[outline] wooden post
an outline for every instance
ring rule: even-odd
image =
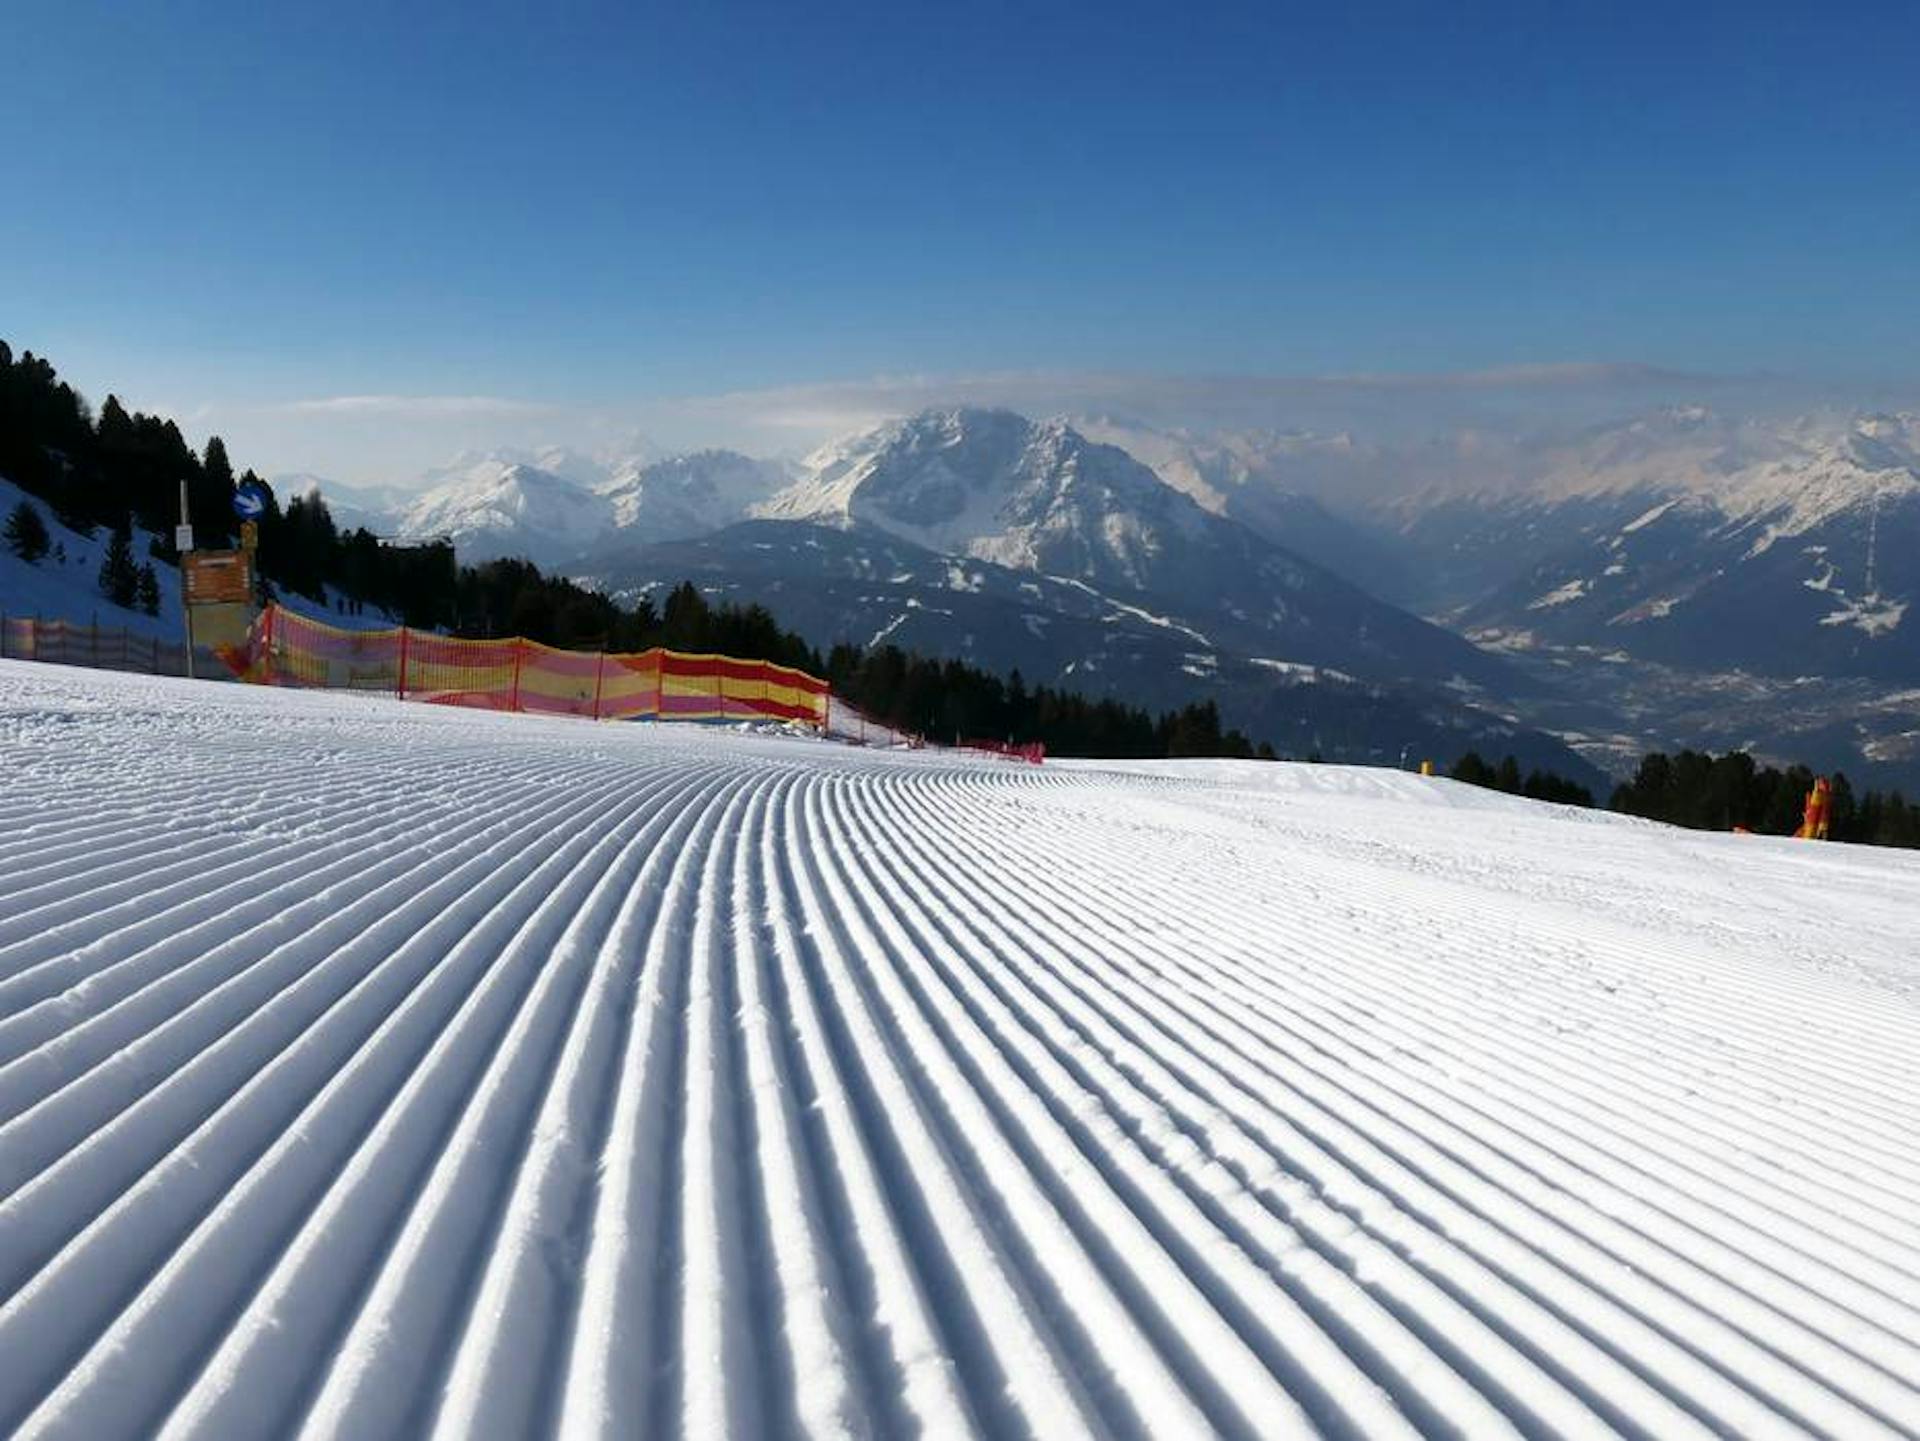
[[[398,687],[397,696],[402,701],[406,700],[407,688],[409,652],[409,629],[403,625],[400,631],[400,645]]]
[[[265,611],[262,630],[263,652],[261,663],[261,674],[263,683],[271,685],[273,681],[273,658],[274,624],[277,608],[270,602]]]
[[[655,716],[656,720],[664,720],[664,678],[667,659],[670,652],[663,648],[656,648],[656,701]]]
[[[509,706],[509,710],[517,713],[520,709],[520,684],[524,644],[523,638],[515,637],[512,642],[513,650],[513,670]]]
[[[595,686],[592,709],[592,719],[599,720],[602,700],[606,653],[603,646],[597,658]]]

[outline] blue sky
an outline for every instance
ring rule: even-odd
[[[0,338],[47,353],[86,392],[174,410],[194,435],[220,428],[242,461],[370,478],[407,473],[433,448],[507,434],[734,424],[741,407],[676,403],[874,378],[1052,373],[1311,376],[1636,360],[1696,372],[1774,371],[1846,383],[1915,380],[1920,318],[1920,7],[1625,4],[1225,5],[495,5],[17,5],[0,19],[14,129],[0,219]]]

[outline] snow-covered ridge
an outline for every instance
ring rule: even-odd
[[[618,727],[0,664],[0,1136],[0,1429],[28,1435],[532,1434],[1346,1435],[1894,1435],[1920,1427],[1919,1075],[1920,856],[1682,832],[1384,771],[1221,762],[1023,767],[660,727]]]
[[[417,498],[399,515],[398,532],[411,538],[450,538],[465,559],[483,559],[524,552],[538,560],[577,551],[603,534],[613,523],[613,508],[605,498],[555,474],[526,464],[482,461]]]
[[[104,628],[172,642],[183,636],[178,568],[152,557],[149,548],[159,538],[136,530],[133,535],[132,550],[135,566],[152,563],[159,594],[158,614],[150,616],[140,609],[116,606],[101,593],[98,580],[110,537],[103,529],[86,536],[63,525],[46,503],[0,478],[0,526],[23,501],[38,511],[49,533],[49,553],[36,563],[25,562],[0,543],[0,615],[61,620],[74,625],[96,624]]]
[[[1090,442],[1063,419],[1035,422],[1008,411],[957,410],[928,412],[822,448],[807,459],[804,477],[754,509],[762,518],[846,525],[866,523],[939,553],[967,556],[1025,570],[1059,569],[1062,556],[1078,557],[1086,567],[1081,579],[1101,578],[1149,588],[1155,559],[1171,534],[1193,537],[1202,529],[1199,507],[1125,452]]]
[[[569,563],[591,549],[623,538],[635,545],[705,534],[744,518],[749,508],[792,478],[788,465],[715,450],[654,458],[641,454],[594,457],[554,446],[539,452],[504,451],[465,456],[427,476],[423,491],[359,490],[310,477],[289,477],[291,491],[320,491],[341,521],[410,539],[450,539],[466,561],[518,555],[552,567]]]

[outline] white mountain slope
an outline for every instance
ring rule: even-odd
[[[1920,417],[1865,417],[1766,429],[1697,415],[1677,418],[1651,436],[1639,428],[1605,436],[1560,457],[1539,476],[1533,497],[1505,506],[1505,513],[1537,537],[1530,562],[1460,612],[1464,622],[1484,632],[1570,644],[1615,645],[1657,659],[1805,674],[1860,674],[1920,680],[1920,639],[1905,622],[1920,593]]]
[[[1516,1437],[1911,1436],[1920,1430],[1920,914],[1915,854],[1676,830],[1376,769],[1224,762],[1029,766],[684,728],[504,716],[344,695],[176,683],[0,661],[0,807],[0,1432],[23,1437],[537,1436]]]
[[[695,538],[745,519],[754,506],[765,501],[793,479],[793,469],[782,461],[756,459],[728,450],[704,450],[646,462],[629,462],[616,467],[599,490],[611,502],[613,527],[649,542]]]
[[[574,555],[604,534],[613,524],[612,502],[585,486],[527,464],[489,458],[473,462],[410,502],[398,517],[399,534],[416,539],[446,538],[452,540],[463,560],[474,561],[514,555],[548,565]]]
[[[75,626],[96,626],[108,631],[125,630],[136,636],[174,642],[183,636],[178,568],[151,556],[149,546],[160,538],[134,530],[132,551],[135,565],[152,563],[159,592],[159,613],[151,617],[139,609],[116,606],[101,593],[98,579],[111,537],[103,528],[86,536],[63,525],[47,503],[0,477],[0,526],[23,503],[37,510],[50,538],[49,552],[34,563],[26,562],[0,543],[0,616],[21,619],[59,620]]]
[[[1452,635],[1389,605],[1233,519],[1211,514],[1122,450],[1089,441],[1063,420],[1034,422],[1009,411],[929,411],[822,449],[807,461],[808,474],[754,511],[764,521],[877,532],[933,554],[978,561],[1096,588],[1105,595],[1140,601],[1225,650],[1336,668],[1375,679],[1498,684],[1513,677],[1489,657]]]
[[[451,538],[464,561],[520,556],[549,567],[562,567],[596,547],[684,539],[743,520],[749,510],[792,478],[788,466],[717,449],[650,460],[639,454],[592,456],[555,447],[538,452],[504,451],[468,456],[429,474],[426,490],[410,493],[388,488],[366,492],[300,477],[323,492],[342,524],[362,524],[409,539]],[[535,453],[544,465],[524,458]]]
[[[1176,549],[1203,540],[1209,519],[1190,499],[1160,482],[1151,471],[1119,449],[1090,443],[1062,419],[1037,423],[1009,411],[931,411],[822,448],[807,459],[808,475],[755,510],[762,518],[836,524],[869,524],[932,550],[1108,585],[1155,590],[1161,562]]]
[[[1388,444],[1344,434],[1162,431],[1112,420],[1090,422],[1201,504],[1313,557],[1366,588],[1429,613],[1460,618],[1511,645],[1535,632],[1556,642],[1653,647],[1668,658],[1713,644],[1744,646],[1741,629],[1762,638],[1784,627],[1828,664],[1877,666],[1853,642],[1892,637],[1920,592],[1920,559],[1912,542],[1920,516],[1920,415],[1824,413],[1779,419],[1680,405],[1578,430],[1469,430]],[[1727,636],[1727,621],[1744,613],[1752,623]]]

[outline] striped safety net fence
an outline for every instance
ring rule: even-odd
[[[460,639],[406,628],[344,630],[270,604],[255,623],[239,668],[246,679],[268,684],[373,691],[431,703],[594,718],[778,719],[829,729],[828,683],[807,673],[765,661],[655,649],[623,654],[563,650],[521,638],[493,640]]]
[[[958,740],[957,745],[959,749],[988,753],[1010,760],[1020,761],[1032,764],[1043,764],[1045,759],[1045,743],[1038,741],[1019,743],[986,739],[974,738]]]
[[[830,696],[823,730],[827,735],[857,744],[886,748],[922,748],[925,743],[924,736],[896,728],[871,718],[839,697]]]
[[[184,642],[167,641],[120,626],[75,623],[63,620],[0,614],[0,659],[13,659],[151,674],[182,675],[187,671]],[[216,654],[205,646],[196,652],[211,671]]]

